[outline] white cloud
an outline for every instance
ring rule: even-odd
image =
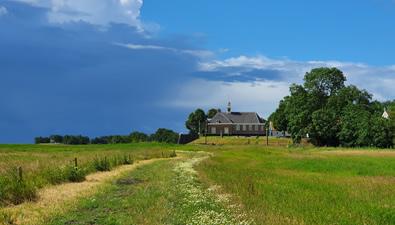
[[[206,61],[200,64],[200,70],[205,71],[225,71],[230,74],[235,73],[241,75],[245,72],[253,70],[270,70],[277,71],[280,75],[279,79],[289,83],[302,83],[304,74],[314,68],[321,67],[336,67],[343,71],[348,79],[348,83],[356,85],[361,88],[365,89],[374,94],[374,97],[379,100],[387,100],[395,98],[395,93],[393,90],[395,86],[395,65],[387,66],[372,66],[361,63],[334,61],[297,61],[286,59],[273,59],[263,56],[249,57],[243,56],[221,60]]]
[[[2,16],[8,14],[8,12],[7,8],[3,7],[5,6],[0,6],[0,16]]]
[[[346,75],[348,80],[348,84],[353,84],[368,91],[373,94],[374,98],[381,101],[395,99],[395,66],[384,66],[380,67],[357,63],[334,61],[295,61],[287,59],[273,59],[262,56],[253,57],[241,56],[222,60],[208,60],[200,64],[200,70],[209,72],[216,71],[243,76],[243,73],[254,70],[262,70],[263,75],[265,70],[277,71],[279,75],[278,79],[266,79],[258,77],[253,81],[224,81],[205,79],[196,79],[175,89],[176,90],[166,101],[169,106],[193,109],[198,107],[205,108],[217,107],[224,108],[229,100],[232,102],[234,110],[239,111],[255,111],[264,117],[269,116],[277,107],[280,100],[285,96],[289,94],[289,85],[292,83],[302,83],[304,74],[314,68],[319,67],[337,67],[343,71]]]
[[[278,103],[288,92],[289,87],[287,82],[260,81],[250,82],[233,82],[213,81],[198,79],[182,85],[182,87],[177,88],[177,92],[173,94],[168,102],[170,106],[174,107],[189,108],[193,109],[198,107],[203,108],[220,108],[224,109],[228,101],[232,102],[232,106],[235,111],[250,111],[257,112],[262,116],[267,117],[276,107]]]
[[[140,16],[140,11],[143,4],[143,0],[14,0],[17,1],[24,2],[36,6],[49,8],[48,17],[49,21],[53,23],[65,23],[82,21],[96,25],[105,26],[111,23],[118,23],[127,24],[131,26],[136,27],[141,30],[142,28],[142,24],[139,18]]]
[[[116,43],[114,44],[123,47],[125,47],[132,50],[158,50],[169,51],[177,53],[190,55],[195,56],[199,58],[202,58],[207,59],[213,57],[215,54],[213,52],[206,50],[201,50],[183,49],[179,49],[171,47],[162,46],[156,45],[148,45],[132,44],[128,44]]]

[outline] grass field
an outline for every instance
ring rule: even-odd
[[[235,150],[224,150],[218,153],[213,157],[201,163],[198,167],[202,179],[209,183],[214,183],[223,187],[226,192],[230,193],[245,206],[248,215],[259,224],[395,224],[395,152],[385,151],[359,150],[359,151],[332,149],[295,149],[246,147]]]
[[[74,182],[83,181],[85,176],[90,173],[103,170],[109,170],[113,167],[124,164],[130,164],[137,160],[164,157],[168,157],[171,153],[168,145],[150,144],[136,144],[132,145],[98,145],[76,146],[52,145],[0,145],[0,206],[5,206],[15,204],[19,204],[27,200],[34,200],[37,190],[48,185],[58,184],[72,181]],[[75,159],[77,159],[77,167],[75,167]]]
[[[212,145],[202,145],[199,140],[192,144],[184,146],[154,144],[69,146],[0,145],[1,178],[8,176],[9,168],[23,165],[26,172],[25,179],[36,185],[38,190],[55,185],[45,171],[59,167],[67,167],[77,156],[82,167],[90,173],[97,171],[92,163],[96,158],[121,158],[131,153],[133,159],[163,158],[146,165],[142,164],[134,170],[126,169],[102,183],[96,191],[79,197],[71,203],[72,207],[46,217],[42,224],[395,224],[395,151],[387,150],[364,149],[314,148],[310,146],[301,148],[287,147],[281,145],[267,146],[261,143],[243,142],[248,139],[232,138],[220,139],[211,136]],[[32,209],[41,199],[33,199],[28,208]],[[176,158],[168,158],[174,150],[178,150]],[[13,210],[7,202],[3,202],[3,207]],[[3,221],[7,222],[8,217],[4,214]],[[91,179],[81,185],[90,184]],[[60,183],[71,182],[64,179]]]

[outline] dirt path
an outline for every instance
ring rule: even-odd
[[[129,172],[139,167],[158,161],[167,159],[149,159],[151,160],[140,161],[132,165],[127,165],[118,167],[111,171],[107,172],[98,172],[87,176],[86,181],[79,183],[68,183],[44,188],[40,190],[38,195],[39,197],[38,201],[34,202],[29,202],[16,206],[8,207],[0,210],[7,218],[15,224],[27,224],[31,225],[38,224],[43,224],[45,220],[55,214],[64,212],[73,208],[78,200],[82,197],[90,196],[95,194],[99,188],[103,186],[107,182],[109,182],[123,175],[124,173]]]
[[[179,161],[173,170],[177,174],[175,183],[180,193],[183,197],[181,202],[177,202],[187,211],[194,208],[193,212],[186,217],[185,224],[197,225],[204,224],[218,225],[225,224],[234,224],[245,225],[254,224],[254,221],[247,219],[247,216],[242,211],[241,206],[232,202],[230,195],[221,193],[221,187],[217,185],[206,188],[202,186],[198,178],[197,172],[194,168],[195,165],[210,157],[210,154],[202,154],[186,160]]]

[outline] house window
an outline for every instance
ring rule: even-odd
[[[252,125],[249,125],[248,130],[251,131],[253,130]]]
[[[216,134],[216,127],[212,127],[211,129],[211,133],[214,134]]]
[[[236,130],[239,131],[240,131],[240,125],[238,123],[236,126]]]
[[[228,127],[224,127],[224,134],[229,134],[229,128]]]
[[[259,125],[254,125],[254,127],[255,129],[253,130],[258,131],[259,131]]]
[[[247,125],[243,125],[243,131],[246,131],[247,129]]]

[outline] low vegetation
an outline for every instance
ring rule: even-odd
[[[162,161],[146,166],[127,174],[117,181],[111,183],[99,193],[93,196],[81,200],[76,209],[51,219],[48,223],[53,225],[62,224],[74,224],[77,220],[79,224],[191,224],[201,225],[211,224],[252,224],[240,210],[239,205],[231,203],[227,196],[223,195],[216,195],[217,187],[209,187],[199,182],[196,172],[193,166],[206,158],[208,154],[197,153],[193,154],[184,153],[184,159],[168,160]]]
[[[22,211],[27,212],[22,206],[29,208],[30,214],[24,215],[24,221],[29,221],[28,216],[36,216],[34,204],[12,205],[28,201],[44,201],[37,197],[37,191],[46,190],[45,186],[69,190],[68,185],[75,185],[74,190],[80,190],[83,184],[93,185],[95,178],[91,176],[112,173],[108,180],[96,183],[97,187],[93,193],[87,186],[85,190],[89,195],[76,195],[65,191],[55,204],[62,204],[62,198],[67,198],[67,193],[76,197],[68,203],[70,207],[53,211],[45,217],[45,224],[321,224],[395,224],[395,151],[389,150],[369,149],[318,148],[311,146],[293,146],[286,138],[270,138],[268,147],[264,138],[208,137],[209,145],[203,145],[204,137],[186,146],[152,143],[71,146],[57,145],[0,145],[0,176],[1,192],[0,221],[11,224],[17,221],[13,216]],[[163,160],[144,161],[152,163],[131,165],[137,160],[152,158],[167,158]],[[38,205],[39,210],[49,206],[54,196],[46,198],[44,205]],[[86,178],[87,182],[63,184],[58,186],[49,185],[73,182],[79,182]],[[86,175],[93,172],[112,170],[109,172]],[[1,207],[12,210],[13,214],[6,210],[2,213]],[[23,169],[22,176],[18,173],[21,165]],[[134,167],[134,170],[120,170]],[[131,166],[114,167],[126,164]]]
[[[66,182],[79,182],[84,181],[87,174],[97,171],[108,171],[117,166],[131,164],[136,160],[155,158],[162,158],[173,157],[174,152],[166,149],[166,146],[160,146],[157,144],[121,145],[116,146],[110,145],[102,146],[98,145],[82,146],[42,145],[0,145],[0,207],[3,206],[19,204],[25,201],[35,201],[37,190],[45,186],[58,184]]]
[[[201,163],[197,168],[204,182],[221,185],[227,193],[232,193],[245,208],[249,218],[253,219],[260,224],[395,224],[395,151],[364,150],[354,151],[349,149],[311,148],[306,149],[247,146],[232,149],[223,145],[222,150],[217,148],[215,156]]]

